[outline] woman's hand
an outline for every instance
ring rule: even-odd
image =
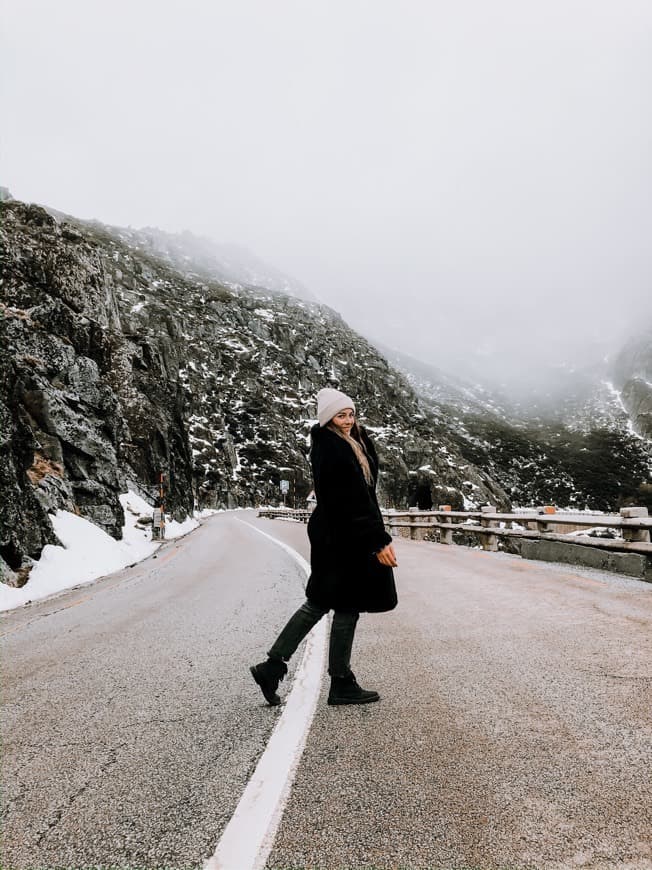
[[[397,562],[395,552],[392,544],[389,544],[375,554],[378,559],[383,565],[391,567],[397,567]]]

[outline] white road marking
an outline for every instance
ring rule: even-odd
[[[307,578],[310,573],[310,565],[297,551],[285,543],[247,522],[236,517],[235,519],[239,522],[247,526],[272,541],[278,546],[285,550],[299,565],[306,575]]]
[[[296,672],[293,684],[279,720],[228,824],[224,830],[214,854],[204,865],[204,870],[262,870],[270,853],[313,718],[320,689],[321,677],[325,656],[328,622],[323,618],[307,637],[304,654]],[[290,554],[308,575],[310,568],[305,559],[291,547],[242,520],[238,520],[271,540]]]

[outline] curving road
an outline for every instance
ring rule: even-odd
[[[280,868],[652,868],[652,586],[641,582],[483,552],[420,542],[398,541],[400,607],[391,614],[363,616],[354,653],[358,678],[382,692],[382,702],[356,709],[329,708],[325,702],[326,683],[267,867]],[[290,556],[239,519],[277,537],[308,556],[305,526],[257,519],[251,511],[216,516],[187,538],[165,545],[156,558],[89,586],[0,618],[3,668],[3,869],[43,868],[198,868],[211,855],[280,713],[263,705],[246,671],[302,596],[302,573]]]
[[[303,599],[303,576],[289,555],[229,515],[218,516],[184,539],[164,545],[156,558],[45,603],[31,606],[0,620],[3,669],[3,869],[149,867],[195,868],[212,853],[280,713],[266,707],[256,692],[246,665],[257,658],[289,609]]]

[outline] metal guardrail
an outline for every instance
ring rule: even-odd
[[[490,505],[478,511],[454,511],[442,509],[430,511],[385,509],[381,511],[389,532],[395,536],[407,528],[411,539],[423,538],[428,531],[436,532],[440,544],[454,544],[453,536],[456,531],[477,535],[483,550],[496,551],[500,537],[516,537],[574,543],[612,551],[631,552],[652,556],[652,544],[649,539],[652,522],[645,507],[624,507],[619,514],[558,513],[550,507],[543,512],[499,513]],[[312,511],[287,508],[259,508],[258,517],[287,519],[307,523]],[[610,539],[574,534],[561,534],[552,528],[570,526],[577,529],[601,527],[619,529],[623,537]]]
[[[521,537],[581,544],[603,549],[652,555],[652,544],[650,540],[652,521],[646,508],[638,507],[622,508],[619,514],[600,514],[558,513],[549,507],[545,512],[499,513],[490,505],[478,511],[453,511],[449,510],[417,511],[382,510],[382,515],[391,534],[406,527],[412,539],[424,536],[428,530],[437,530],[440,544],[452,544],[454,531],[478,535],[483,550],[497,551],[499,537]],[[607,527],[621,530],[622,538],[606,539],[583,535],[561,534],[551,529],[558,526],[589,527]],[[523,527],[514,529],[514,524]]]
[[[304,509],[280,508],[259,508],[257,515],[259,517],[266,517],[272,519],[287,519],[307,523],[311,513],[311,511]]]

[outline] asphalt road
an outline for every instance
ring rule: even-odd
[[[290,610],[303,600],[304,576],[290,555],[227,514],[213,518],[190,535],[159,550],[157,558],[47,602],[30,606],[0,619],[2,658],[2,870],[35,870],[39,868],[195,868],[211,855],[277,720],[280,710],[267,707],[250,677],[247,665],[261,659]]]
[[[602,573],[431,543],[397,542],[399,606],[393,613],[362,616],[352,662],[361,685],[379,690],[382,702],[359,708],[328,708],[324,690],[268,866],[272,870],[295,868],[402,868],[505,870],[509,868],[615,868],[652,868],[652,585]],[[300,547],[303,536],[299,529],[276,521],[274,533]]]
[[[400,605],[394,613],[362,616],[354,650],[354,667],[361,683],[380,690],[382,702],[358,708],[329,708],[325,702],[326,683],[268,865],[271,870],[294,868],[477,868],[652,868],[652,585],[507,556],[421,542],[397,542]],[[3,674],[3,870],[196,868],[211,854],[280,712],[263,706],[247,671],[302,596],[301,572],[289,555],[230,515],[219,515],[186,538],[159,551],[159,557],[97,583],[1,618]],[[256,519],[251,511],[240,516],[308,556],[305,525]]]

